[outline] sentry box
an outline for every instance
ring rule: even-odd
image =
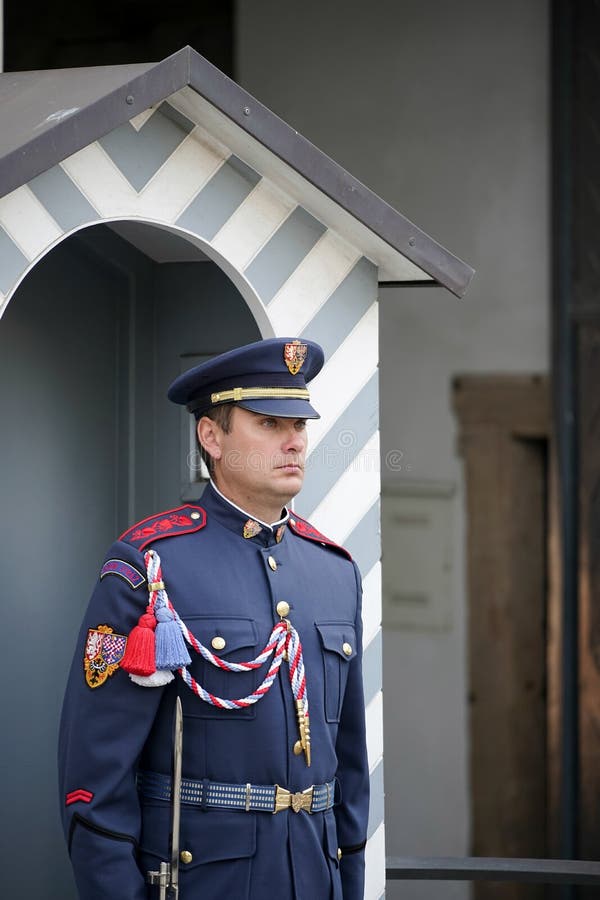
[[[166,401],[166,387],[180,372],[220,351],[263,337],[294,336],[317,340],[325,349],[327,364],[311,386],[311,398],[323,417],[311,424],[306,484],[297,500],[297,510],[333,539],[346,545],[358,563],[364,579],[364,664],[372,796],[367,857],[367,899],[378,900],[385,888],[381,666],[381,590],[379,525],[378,348],[377,297],[379,284],[437,284],[462,297],[474,272],[415,226],[188,46],[158,64],[10,73],[0,76],[0,360],[4,456],[0,479],[4,515],[12,523],[5,536],[3,631],[16,639],[8,643],[3,666],[18,674],[19,692],[5,698],[4,721],[12,721],[11,740],[3,745],[6,808],[36,807],[34,820],[16,819],[5,836],[13,860],[27,847],[29,857],[45,859],[30,876],[67,898],[71,878],[57,821],[54,752],[39,754],[34,771],[23,765],[18,748],[53,747],[66,669],[101,550],[132,521],[200,495],[204,476],[190,428],[191,418]]]

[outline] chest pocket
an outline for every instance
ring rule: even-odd
[[[339,722],[350,662],[356,655],[356,633],[353,623],[347,622],[326,621],[315,623],[323,647],[325,704],[325,717],[327,722],[335,723]]]
[[[216,656],[230,662],[246,662],[254,659],[258,652],[258,639],[256,625],[252,619],[226,616],[190,616],[185,618],[186,624],[195,637]],[[191,649],[192,663],[187,669],[193,677],[206,691],[222,699],[240,699],[252,693],[264,676],[263,668],[247,672],[229,672],[216,667]],[[182,697],[184,715],[204,719],[250,719],[255,717],[255,705],[238,709],[223,709],[211,705],[184,687]]]

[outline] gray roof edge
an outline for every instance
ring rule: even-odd
[[[4,196],[71,155],[188,84],[189,72],[189,48],[184,48],[159,63],[150,63],[144,71],[139,73],[139,66],[122,66],[124,78],[122,85],[63,119],[0,159],[0,197]],[[127,72],[134,67],[138,73],[132,78],[127,78]]]
[[[463,297],[475,273],[469,265],[447,250],[290,126],[264,105],[195,51],[190,52],[190,85],[193,89],[317,188],[400,253],[457,296]]]
[[[124,83],[20,146],[0,160],[0,198],[148,108],[188,85],[195,91],[325,195],[400,253],[457,296],[464,296],[474,273],[473,269],[430,237],[310,142],[192,48],[187,46],[132,78],[126,78],[129,67],[123,66]]]

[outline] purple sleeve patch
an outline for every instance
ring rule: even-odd
[[[110,574],[117,575],[125,580],[135,589],[142,585],[146,580],[145,576],[138,571],[135,567],[124,561],[119,559],[109,559],[103,564],[100,574],[101,579],[105,576]]]

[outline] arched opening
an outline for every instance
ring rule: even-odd
[[[5,857],[13,861],[3,880],[6,895],[66,900],[76,897],[59,824],[55,767],[56,732],[67,670],[79,625],[105,549],[130,522],[163,508],[173,507],[193,492],[186,469],[189,434],[187,415],[166,400],[169,382],[197,359],[261,337],[260,329],[243,296],[221,267],[185,238],[147,224],[120,222],[89,227],[62,241],[31,270],[15,293],[0,324],[0,415],[4,424],[4,455],[0,475],[0,501],[3,513],[3,664],[14,685],[2,693],[2,715],[5,727],[1,764],[3,798],[11,814],[1,827]]]

